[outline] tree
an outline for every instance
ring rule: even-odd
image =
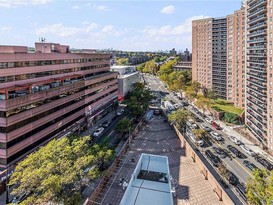
[[[200,96],[202,97],[199,97],[195,103],[196,106],[203,110],[203,114],[204,113],[206,109],[210,111],[208,112],[211,112],[210,108],[211,102],[211,100],[207,98]]]
[[[195,81],[193,81],[191,86],[193,91],[195,92],[195,95],[197,95],[197,94],[201,88],[201,84],[199,82]]]
[[[127,132],[131,131],[133,126],[133,125],[130,120],[126,117],[123,118],[117,123],[115,127],[115,131],[122,136]]]
[[[103,149],[96,144],[92,149],[88,144],[89,136],[83,137],[72,137],[69,139],[65,137],[60,139],[55,139],[49,142],[46,146],[42,147],[37,151],[32,153],[17,165],[10,181],[10,185],[15,184],[20,185],[12,191],[12,194],[18,194],[26,192],[30,194],[22,204],[43,204],[48,202],[59,203],[66,205],[80,204],[81,192],[81,188],[84,184],[88,184],[90,180],[94,179],[100,175],[99,167],[97,165],[109,160],[113,156],[113,152],[111,150]],[[92,166],[93,168],[86,171],[86,168]]]
[[[249,203],[255,205],[271,205],[273,200],[273,172],[268,172],[270,171],[264,170],[256,169],[253,173],[254,178],[250,178],[247,183],[246,186],[247,194],[247,198]]]
[[[177,126],[177,128],[184,128],[186,124],[186,122],[188,119],[190,115],[189,111],[182,109],[178,109],[177,111],[173,112],[172,113],[168,115],[168,119],[169,121]]]
[[[195,129],[194,131],[193,129],[193,133],[196,139],[196,140],[200,140],[206,137],[207,133],[203,130],[199,129]]]
[[[119,65],[129,65],[129,59],[127,58],[119,58],[116,60],[116,64]]]

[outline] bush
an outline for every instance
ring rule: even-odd
[[[215,102],[216,104],[225,105],[229,104],[229,102],[225,100],[221,99],[217,99]]]
[[[239,121],[239,117],[238,115],[233,113],[225,112],[221,120],[228,123],[236,124],[240,124]]]

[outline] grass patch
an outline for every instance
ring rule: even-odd
[[[213,108],[217,111],[221,111],[233,113],[238,115],[242,115],[240,114],[244,111],[242,109],[234,107],[233,105],[229,104],[213,104],[212,107]]]

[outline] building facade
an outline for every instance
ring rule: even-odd
[[[133,84],[140,81],[141,77],[139,72],[137,71],[135,66],[111,66],[111,71],[113,71],[118,72],[119,76],[118,77],[118,96],[120,100],[123,100],[126,94],[133,88]]]
[[[246,123],[249,129],[256,139],[265,144],[272,150],[272,77],[272,0],[248,0],[246,4],[247,20],[247,69],[246,100],[247,104],[246,109]]]
[[[117,92],[118,88],[117,77],[117,73],[110,72],[110,55],[106,54],[90,53],[69,53],[69,47],[58,44],[48,43],[36,43],[36,53],[27,53],[27,47],[19,46],[0,46],[0,140],[0,167],[4,167],[17,161],[32,151],[56,137],[60,137],[69,132],[73,132],[81,128],[87,124],[91,126],[107,109],[111,109],[113,102],[117,100]]]
[[[242,6],[242,9],[237,11],[233,14],[219,18],[211,18],[192,21],[192,45],[193,49],[192,54],[192,71],[193,81],[198,81],[203,86],[214,91],[217,96],[228,101],[233,102],[236,107],[244,108],[245,104],[245,10]]]
[[[173,70],[176,71],[191,71],[192,69],[192,62],[188,61],[184,62],[182,61],[177,62],[174,66],[173,64]]]

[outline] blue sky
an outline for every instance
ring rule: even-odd
[[[174,1],[136,0],[114,1],[116,0],[100,1],[84,0],[80,1],[62,0],[0,0],[0,45],[19,45],[34,46],[34,42],[38,41],[40,37],[44,37],[49,42],[55,42],[68,45],[74,48],[95,48],[99,49],[106,48],[135,51],[143,51],[168,50],[175,48],[178,50],[191,49],[191,20],[207,17],[218,17],[233,13],[235,10],[240,9],[241,1],[237,0],[231,0],[227,1],[221,0],[208,1],[202,0],[178,0]]]

